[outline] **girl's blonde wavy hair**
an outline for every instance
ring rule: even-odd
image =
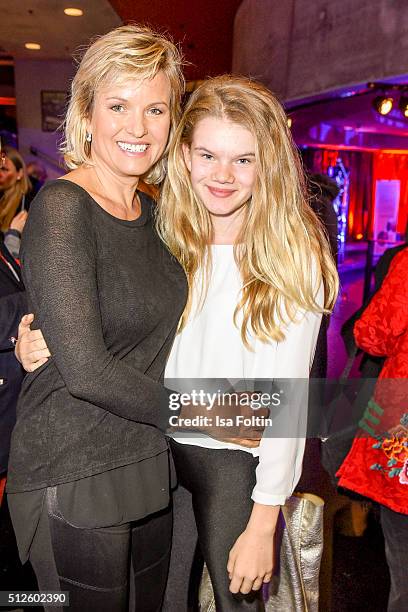
[[[207,270],[204,276],[204,285],[208,285],[211,263],[209,246],[213,238],[213,229],[209,213],[192,188],[190,176],[183,157],[182,144],[191,145],[194,129],[202,119],[209,116],[230,121],[246,128],[254,135],[257,176],[251,199],[247,202],[243,224],[234,248],[236,261],[243,281],[242,295],[234,313],[234,323],[237,324],[237,314],[242,311],[241,337],[248,348],[248,330],[263,341],[284,339],[283,325],[295,320],[298,308],[309,311],[329,313],[333,306],[338,292],[338,277],[323,226],[308,204],[304,176],[298,153],[294,146],[284,110],[278,101],[266,87],[247,78],[224,75],[205,81],[191,96],[170,146],[168,162],[168,174],[163,187],[157,214],[158,231],[171,252],[181,263],[187,275],[190,290],[187,305],[180,323],[180,330],[184,327],[191,310],[193,281],[199,270]],[[316,301],[316,294],[321,282],[325,283],[325,302],[323,310]],[[206,290],[204,286],[201,298],[202,303]]]
[[[130,80],[151,79],[161,70],[167,75],[171,88],[171,100],[170,109],[171,121],[170,138],[174,130],[180,115],[180,102],[184,87],[184,78],[182,72],[182,57],[176,46],[166,37],[144,26],[130,24],[119,27],[95,40],[87,50],[83,56],[71,86],[71,95],[64,124],[65,136],[61,148],[67,167],[73,170],[85,163],[92,165],[91,144],[86,141],[86,121],[91,118],[95,94],[103,86],[114,83],[119,84]],[[144,180],[149,183],[158,183],[163,180],[166,168],[165,163],[168,145],[163,157],[153,166]]]
[[[2,151],[5,155],[13,164],[18,172],[18,171],[22,170],[21,178],[12,186],[1,194],[0,195],[0,231],[4,231],[8,230],[12,220],[16,214],[24,196],[27,194],[31,187],[31,184],[28,177],[24,161],[22,157],[17,150],[7,145],[2,148]]]

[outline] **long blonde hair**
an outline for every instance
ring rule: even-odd
[[[86,139],[86,120],[91,118],[95,94],[102,86],[113,83],[121,83],[129,80],[152,79],[159,71],[163,71],[169,79],[171,90],[170,114],[171,118],[170,138],[179,119],[181,95],[184,91],[184,78],[181,70],[182,58],[176,46],[166,37],[144,26],[130,24],[119,27],[100,37],[94,41],[84,54],[72,83],[70,100],[64,124],[65,136],[61,148],[67,167],[73,169],[85,164],[92,164],[90,143]],[[162,157],[143,179],[148,183],[159,183],[164,177],[167,148]]]
[[[194,130],[200,120],[209,116],[228,120],[246,128],[254,135],[257,176],[251,199],[247,202],[242,229],[234,247],[235,258],[240,271],[243,285],[241,297],[233,316],[236,324],[238,312],[242,311],[241,337],[245,345],[249,347],[248,330],[263,341],[284,339],[283,325],[296,320],[297,309],[316,312],[329,312],[333,307],[338,291],[338,277],[323,226],[307,202],[304,176],[298,154],[294,146],[284,110],[278,101],[266,87],[247,78],[224,75],[206,81],[191,95],[170,147],[168,162],[168,174],[163,187],[157,215],[157,229],[170,251],[181,263],[187,275],[190,290],[189,299],[180,324],[180,330],[184,327],[191,309],[194,278],[200,270],[211,268],[210,245],[214,236],[210,215],[192,188],[190,176],[183,157],[182,144],[191,145]],[[324,283],[325,301],[323,310],[317,302],[316,295],[320,282]],[[208,285],[209,271],[204,280]]]
[[[27,193],[31,186],[26,170],[25,164],[23,159],[16,149],[7,145],[2,147],[2,151],[5,155],[13,164],[17,171],[22,170],[21,176],[14,185],[4,191],[3,194],[0,198],[0,231],[6,231],[9,227],[12,220],[16,214],[23,198]]]

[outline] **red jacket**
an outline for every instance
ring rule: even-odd
[[[369,410],[374,418],[367,420],[370,432],[374,437],[357,437],[338,474],[340,478],[339,485],[368,497],[400,513],[408,514],[408,248],[404,248],[393,260],[388,273],[379,291],[375,294],[359,320],[354,325],[354,334],[357,345],[368,353],[377,356],[385,356],[386,359],[375,388],[374,399]]]

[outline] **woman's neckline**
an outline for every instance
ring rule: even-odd
[[[77,183],[68,179],[63,178],[59,178],[54,180],[56,182],[63,181],[75,186],[82,192],[88,196],[88,197],[96,207],[99,212],[116,223],[129,227],[136,227],[145,225],[148,219],[151,208],[151,204],[149,196],[143,192],[136,189],[136,191],[139,197],[141,205],[141,213],[137,219],[129,220],[121,219],[110,213],[104,209],[86,189]]]

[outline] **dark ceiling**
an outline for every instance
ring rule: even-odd
[[[126,22],[131,21],[148,24],[158,29],[168,31],[175,41],[180,43],[186,59],[190,64],[185,67],[186,79],[195,80],[230,71],[231,67],[232,45],[234,17],[241,0],[172,0],[110,0],[111,5],[122,20]]]

